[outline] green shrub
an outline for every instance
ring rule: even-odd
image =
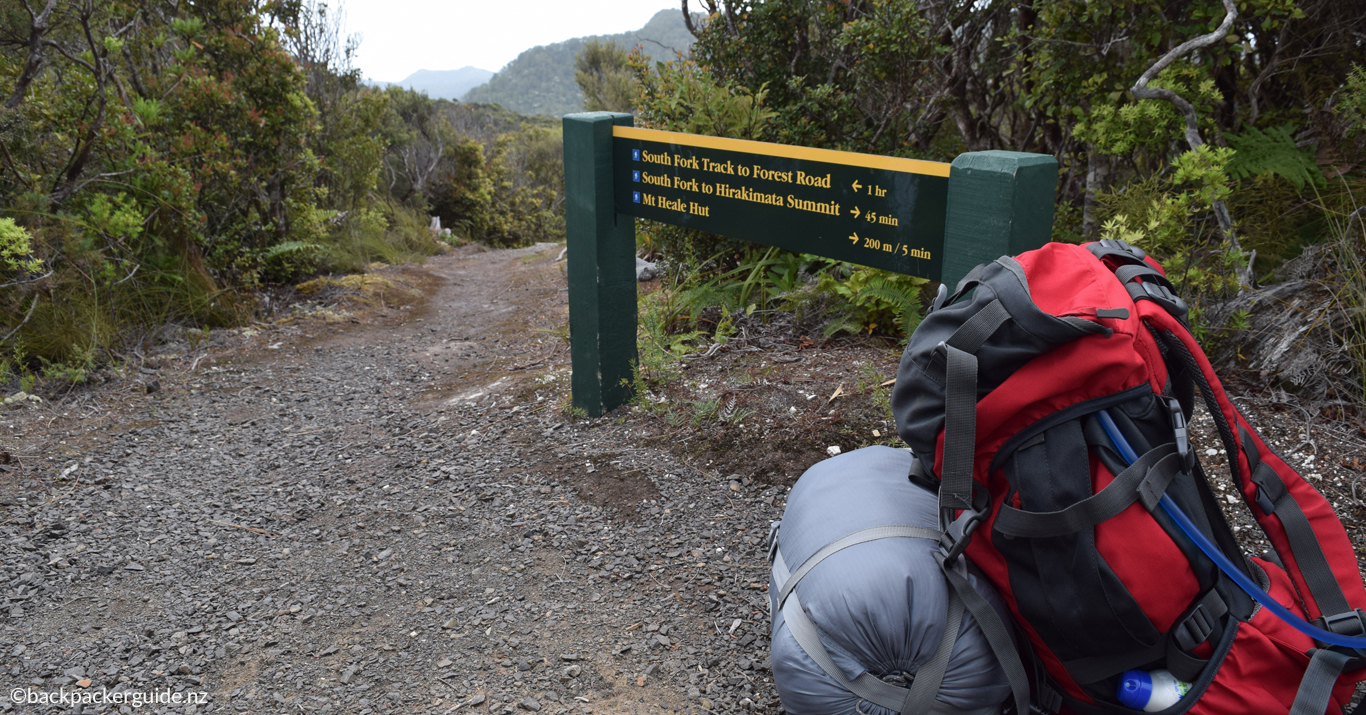
[[[32,256],[33,250],[30,236],[24,228],[17,226],[13,219],[5,218],[0,218],[0,269],[7,271],[13,271],[35,273],[41,268],[41,262]]]

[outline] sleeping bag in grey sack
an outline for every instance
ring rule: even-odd
[[[934,557],[938,550],[937,496],[908,481],[913,457],[907,450],[870,446],[829,459],[810,467],[793,488],[776,534],[769,594],[772,613],[772,673],[785,710],[793,715],[990,715],[999,713],[1012,690],[977,623],[951,591]],[[975,573],[966,573],[969,583],[1005,621],[1006,611],[990,585]],[[946,622],[956,629],[945,638]]]

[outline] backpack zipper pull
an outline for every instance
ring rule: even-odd
[[[1070,313],[1066,313],[1058,317],[1080,317],[1100,319],[1113,319],[1126,320],[1130,317],[1130,312],[1128,308],[1083,308]]]

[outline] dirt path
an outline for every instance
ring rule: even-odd
[[[232,333],[195,345],[174,341],[150,357],[146,367],[83,397],[3,416],[10,458],[3,496],[4,684],[37,692],[119,690],[208,693],[196,712],[450,712],[452,708],[600,713],[777,710],[764,662],[766,646],[762,543],[778,489],[738,491],[658,450],[629,442],[613,421],[564,424],[564,297],[557,245],[515,251],[467,253],[433,259],[423,271],[389,272],[395,282],[384,302],[351,315],[326,307],[255,335]],[[425,303],[405,293],[404,283],[430,292]],[[204,351],[193,374],[183,367]],[[50,709],[19,704],[20,713]],[[181,704],[164,712],[196,711]]]
[[[244,330],[175,334],[96,388],[80,388],[37,408],[0,413],[0,583],[0,666],[5,687],[36,693],[116,691],[206,697],[204,705],[156,705],[131,712],[360,713],[544,712],[623,713],[777,712],[780,708],[768,671],[765,537],[788,485],[831,447],[895,442],[885,409],[885,381],[896,367],[896,348],[871,339],[823,348],[751,321],[723,349],[701,350],[670,388],[638,408],[593,421],[568,418],[565,286],[557,245],[510,251],[464,250],[417,267],[379,270],[364,281],[324,287],[290,318]],[[1336,423],[1303,418],[1288,400],[1247,400],[1274,438],[1338,504],[1359,544],[1360,435]],[[80,712],[74,707],[0,703],[4,712]]]

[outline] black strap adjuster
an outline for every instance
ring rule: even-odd
[[[1263,512],[1268,515],[1275,513],[1276,509],[1275,503],[1270,497],[1266,489],[1261,485],[1256,485],[1254,501]]]
[[[971,509],[966,509],[950,523],[947,519],[951,518],[952,510],[941,511],[941,519],[940,554],[944,563],[951,564],[962,554],[970,541],[972,535],[987,515],[985,510],[980,511]]]
[[[1125,284],[1126,289],[1134,301],[1145,300],[1151,300],[1182,322],[1186,321],[1189,308],[1185,301],[1164,285],[1156,281],[1146,281],[1142,282],[1132,281]]]
[[[1185,416],[1179,401],[1172,397],[1164,397],[1171,425],[1174,431],[1177,452],[1181,457],[1187,469],[1193,468],[1194,454],[1191,448],[1189,431]]]
[[[1366,635],[1366,616],[1360,608],[1330,616],[1323,616],[1314,620],[1314,624],[1323,629],[1339,635],[1351,637]]]
[[[1189,652],[1209,640],[1219,627],[1229,611],[1226,603],[1216,589],[1211,589],[1194,604],[1183,617],[1178,620],[1170,632],[1177,646],[1183,651]]]
[[[1061,712],[1063,704],[1063,697],[1061,693],[1047,684],[1043,684],[1037,690],[1037,702],[1031,704],[1031,712],[1046,715]]]
[[[1174,631],[1175,640],[1182,650],[1191,651],[1209,639],[1217,624],[1203,607],[1197,607]]]
[[[1100,245],[1106,248],[1118,251],[1122,251],[1128,253],[1138,260],[1143,261],[1147,255],[1143,250],[1124,241],[1119,239],[1103,239],[1099,241]]]

